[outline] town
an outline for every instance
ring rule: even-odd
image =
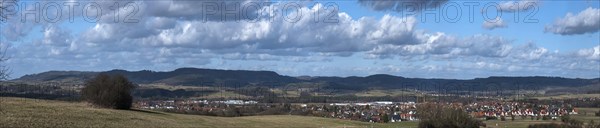
[[[383,123],[409,121],[418,121],[417,114],[417,108],[423,103],[382,101],[358,103],[260,103],[256,101],[248,100],[217,100],[213,101],[205,100],[144,100],[134,103],[135,107],[143,109],[156,110],[178,113],[217,116],[225,116],[229,117],[238,116],[267,115],[293,115],[312,116],[369,122]],[[498,101],[483,101],[466,104],[460,103],[437,103],[462,109],[469,113],[472,117],[484,120],[500,120],[504,121],[509,120],[523,119],[540,120],[560,120],[562,116],[578,114],[578,109],[569,104],[540,104],[520,102]],[[598,101],[599,99],[592,98],[587,100]]]

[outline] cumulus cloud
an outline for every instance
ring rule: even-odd
[[[429,55],[447,58],[454,58],[468,56],[495,57],[505,57],[512,49],[510,40],[502,39],[504,38],[485,35],[476,35],[465,38],[459,38],[441,33],[437,33],[435,34],[424,34],[423,40],[427,40],[423,43],[412,45],[379,45],[367,52],[371,57],[382,58],[397,56]]]
[[[566,35],[574,35],[581,34],[598,32],[600,29],[600,9],[590,7],[582,11],[577,14],[567,13],[566,16],[557,20],[551,25],[547,25],[545,28],[545,32],[550,32],[555,34]]]
[[[49,25],[44,29],[43,34],[44,40],[43,38],[42,43],[47,44],[59,46],[66,46],[70,44],[72,38],[69,30],[66,30],[57,26],[51,25]]]
[[[377,11],[420,11],[426,9],[432,8],[436,8],[446,3],[449,0],[359,0],[359,1],[362,5]]]
[[[68,65],[82,68],[92,66],[110,67],[115,66],[129,65],[129,68],[150,67],[165,65],[193,64],[190,62],[200,62],[194,64],[206,64],[215,58],[231,60],[264,60],[302,62],[330,61],[329,56],[350,56],[357,52],[363,51],[374,45],[383,44],[393,44],[398,45],[419,43],[414,34],[415,18],[409,17],[403,18],[387,15],[379,19],[366,17],[353,20],[348,14],[325,8],[321,4],[310,7],[302,6],[298,11],[305,15],[294,22],[286,21],[282,15],[276,15],[251,22],[221,21],[183,20],[175,17],[150,15],[148,11],[149,6],[141,6],[140,15],[145,16],[137,23],[98,22],[90,28],[79,33],[74,34],[56,24],[42,24],[43,33],[41,38],[19,46],[13,50],[17,59],[12,63],[22,63],[26,60],[44,60],[59,65],[67,65],[60,61],[71,62],[78,62]],[[336,19],[336,23],[317,22],[313,20],[314,15],[324,16],[332,13],[338,14],[328,18]],[[101,60],[112,60],[111,64],[106,64]],[[269,8],[274,6],[264,7]]]
[[[33,29],[35,25],[34,25],[31,23],[23,23],[15,19],[7,19],[6,23],[4,23],[0,24],[0,26],[2,29],[0,32],[1,37],[9,41],[16,41],[29,34]]]
[[[527,11],[534,8],[539,8],[540,3],[539,0],[521,0],[519,1],[505,1],[498,3],[499,5],[499,9],[504,12],[510,12],[523,11]]]
[[[170,1],[145,1],[144,3],[148,8],[148,9],[146,14],[152,16],[174,18],[182,18],[186,20],[196,20],[219,21],[224,21],[252,19],[259,18],[262,14],[264,8],[261,7],[268,6],[275,2],[270,2],[267,0],[229,0],[225,1],[221,0],[205,0],[201,1],[177,0]]]
[[[495,19],[491,21],[485,20],[483,23],[482,27],[486,29],[491,30],[498,28],[503,28],[507,27],[507,26],[503,20],[502,18],[499,17],[495,18]]]
[[[515,51],[515,55],[514,57],[519,59],[520,60],[538,60],[549,54],[549,53],[548,49],[541,47],[539,47],[533,43],[527,43],[527,44],[518,48],[519,49]]]
[[[581,49],[577,51],[576,55],[580,57],[595,61],[600,61],[600,45],[596,46],[592,48],[586,49]]]
[[[417,20],[413,17],[400,18],[394,16],[386,15],[379,19],[367,18],[352,19],[348,14],[334,10],[329,10],[319,4],[312,7],[303,7],[298,10],[303,15],[296,21],[292,22],[286,21],[285,16],[279,15],[271,18],[261,19],[254,22],[228,22],[212,21],[206,22],[195,20],[182,20],[175,22],[168,18],[147,18],[139,24],[127,24],[99,23],[82,34],[80,41],[86,42],[110,48],[117,46],[129,47],[125,45],[145,47],[182,47],[208,50],[212,52],[223,53],[239,52],[244,53],[267,53],[277,55],[306,55],[310,53],[326,53],[330,55],[352,55],[350,53],[363,51],[373,45],[382,44],[394,44],[398,45],[409,44],[417,44],[421,42],[413,31]],[[314,22],[313,15],[328,15],[331,11],[338,14],[331,18],[337,19],[336,23]]]
[[[75,32],[61,27],[60,23],[39,23],[42,33],[40,38],[34,38],[29,42],[20,43],[10,49],[14,57],[10,62],[19,72],[32,73],[48,70],[107,70],[118,68],[133,70],[149,69],[154,70],[168,70],[179,67],[201,67],[227,69],[254,69],[279,71],[293,75],[353,75],[357,73],[369,73],[364,75],[383,73],[421,77],[436,77],[433,72],[445,72],[438,77],[456,77],[455,73],[477,69],[482,72],[467,72],[467,77],[494,74],[501,75],[505,73],[525,74],[532,72],[552,75],[544,70],[560,71],[564,69],[571,69],[592,71],[600,69],[588,65],[598,64],[598,46],[591,49],[583,49],[573,53],[558,53],[531,43],[517,46],[519,40],[484,34],[467,35],[463,37],[441,32],[430,32],[418,29],[415,16],[403,17],[384,15],[379,18],[369,17],[352,18],[349,14],[320,5],[310,6],[304,5],[290,13],[303,14],[292,22],[283,15],[276,15],[271,12],[256,14],[257,18],[251,20],[220,20],[224,15],[217,15],[205,21],[196,7],[206,6],[199,3],[180,1],[136,1],[139,5],[139,21],[135,23],[111,22],[111,14],[101,17],[109,20],[97,22],[89,28]],[[27,27],[18,22],[1,27],[5,40],[25,35],[31,31],[27,29],[11,30],[11,28]],[[359,1],[367,6],[371,4],[379,10],[391,9],[396,7],[386,7],[383,3],[389,2],[397,4],[403,1]],[[281,5],[268,4],[257,10],[281,9]],[[336,22],[314,21],[315,16],[331,18]],[[491,24],[489,29],[502,27],[503,23],[500,18],[500,24]],[[356,61],[374,64],[359,65]],[[437,5],[430,2],[418,1],[428,3],[432,6]],[[41,66],[32,64],[45,63]],[[6,32],[14,35],[4,35]]]

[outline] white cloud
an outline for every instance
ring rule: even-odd
[[[420,11],[426,9],[439,7],[445,4],[449,0],[358,0],[360,4],[374,10],[379,11]],[[403,8],[406,7],[409,6],[412,8]]]
[[[205,22],[199,17],[193,17],[199,13],[195,11],[188,12],[179,10],[194,10],[192,6],[188,6],[185,1],[145,1],[141,3],[139,23],[98,22],[92,27],[80,33],[76,33],[60,27],[60,23],[54,24],[42,24],[42,36],[9,49],[14,56],[9,63],[22,73],[35,73],[48,70],[107,70],[118,68],[133,70],[143,69],[158,70],[168,70],[180,67],[195,67],[241,69],[256,69],[282,71],[299,75],[352,75],[356,74],[365,75],[381,73],[419,77],[463,77],[510,74],[525,75],[529,74],[552,75],[544,71],[578,70],[573,72],[577,74],[579,70],[594,71],[600,70],[593,64],[598,65],[598,46],[591,49],[584,49],[571,53],[550,52],[547,48],[539,47],[531,43],[522,46],[518,45],[519,40],[484,34],[477,34],[463,37],[441,32],[430,32],[418,29],[416,17],[400,17],[392,15],[385,15],[380,18],[367,17],[353,18],[347,13],[334,10],[326,10],[321,6],[308,7],[304,6],[299,10],[305,15],[296,22],[288,22],[279,15],[263,14],[261,18],[254,22],[229,20],[221,21],[215,18]],[[29,32],[25,25],[11,24],[16,26],[3,27],[3,33],[17,32],[12,34],[17,37]],[[317,22],[313,19],[315,15],[326,16],[332,11],[338,22],[333,23]],[[500,24],[491,24],[490,30],[503,25],[502,20]],[[379,61],[387,61],[388,63],[374,64]],[[32,65],[32,63],[42,63],[45,65]],[[435,72],[443,72],[439,76]],[[158,6],[164,4],[170,6]]]
[[[539,8],[540,3],[539,0],[521,0],[517,1],[506,1],[499,3],[499,7],[501,11],[507,12],[526,11],[527,11],[534,8]]]
[[[476,35],[462,39],[452,36],[445,35],[444,33],[438,33],[434,34],[423,34],[424,43],[409,45],[379,45],[367,52],[371,56],[383,58],[399,55],[400,56],[427,55],[437,56],[447,58],[454,58],[466,56],[496,57],[503,57],[510,53],[511,50],[510,41],[499,37],[495,37],[487,35]]]
[[[44,38],[42,41],[42,43],[52,45],[61,46],[65,46],[70,45],[72,37],[71,38],[70,31],[68,30],[66,30],[53,25],[47,25],[49,26],[45,26],[45,28],[43,32],[43,36]]]
[[[596,61],[600,61],[600,45],[596,46],[592,48],[586,49],[581,49],[577,51],[576,56],[577,54],[580,58],[581,57],[591,60]]]
[[[503,20],[502,18],[499,17],[495,18],[495,19],[491,21],[485,20],[483,23],[482,27],[486,29],[491,30],[498,28],[503,28],[507,27],[507,26]]]
[[[589,7],[575,15],[571,13],[567,13],[566,16],[557,20],[551,25],[547,25],[545,28],[545,32],[550,32],[555,34],[566,35],[573,35],[598,32],[600,29],[600,9],[594,8]]]
[[[528,60],[532,60],[539,59],[547,53],[548,53],[548,50],[544,48],[535,48],[537,49],[533,49],[529,51],[524,52],[520,57],[521,57]]]
[[[314,15],[323,15],[335,10],[327,10],[319,4],[311,8],[303,7],[299,10],[304,14],[297,22],[287,22],[281,15],[274,17],[274,21],[268,20],[272,18],[261,19],[254,22],[230,22],[210,21],[206,22],[195,20],[181,20],[175,23],[169,21],[173,19],[163,18],[148,18],[140,24],[127,24],[99,23],[94,27],[84,32],[80,41],[96,44],[106,48],[117,46],[129,47],[133,46],[146,47],[181,47],[201,49],[221,53],[266,53],[276,55],[306,55],[310,53],[328,53],[332,55],[340,55],[347,56],[354,52],[363,51],[374,45],[383,44],[393,44],[400,45],[421,43],[414,31],[417,20],[413,17],[402,18],[386,15],[380,19],[368,18],[353,19],[347,14],[339,11],[334,18],[339,21],[335,23],[314,22]]]
[[[416,23],[416,18],[412,17],[404,18],[404,19],[388,15],[384,15],[378,23],[373,24],[372,30],[368,33],[366,37],[366,41],[374,43],[387,44],[415,44],[422,43],[414,36],[413,29]]]

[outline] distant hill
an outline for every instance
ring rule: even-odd
[[[467,80],[445,79],[433,79],[411,78],[407,78],[382,74],[377,75],[373,75],[365,77],[323,77],[312,79],[312,81],[322,81],[332,84],[328,87],[333,89],[338,88],[360,90],[372,88],[386,89],[395,88],[406,88],[422,90],[452,91],[487,90],[517,90],[519,89],[534,90],[544,89],[548,87],[576,87],[600,84],[600,78],[592,79],[576,79],[556,77],[542,77],[538,76],[532,77],[497,77],[479,78]]]
[[[297,82],[301,81],[293,77],[280,75],[275,72],[271,71],[258,71],[236,70],[225,70],[209,69],[187,68],[180,68],[173,71],[167,72],[156,72],[144,70],[145,71],[136,71],[132,72],[123,70],[115,70],[104,72],[110,74],[121,74],[127,77],[134,82],[147,84],[148,83],[162,83],[172,85],[203,85],[226,84],[231,84],[237,86],[253,84],[285,83]]]
[[[11,80],[13,82],[65,82],[70,81],[68,82],[82,83],[100,73],[105,73],[113,75],[116,74],[120,74],[125,76],[135,83],[141,84],[160,83],[171,85],[185,85],[189,86],[198,85],[218,85],[225,84],[233,86],[254,85],[263,85],[292,83],[302,81],[293,77],[280,75],[271,71],[258,71],[236,70],[198,69],[200,68],[180,68],[173,71],[163,72],[159,72],[146,70],[138,71],[114,70],[102,72],[91,72],[69,71],[50,71],[37,74],[27,75],[17,79]]]
[[[313,77],[309,76],[293,77],[278,74],[272,71],[225,70],[211,69],[187,68],[181,68],[173,71],[159,72],[146,70],[138,71],[114,70],[103,72],[56,71],[52,71],[29,75],[13,80],[11,82],[26,82],[30,83],[41,82],[61,82],[82,83],[87,80],[100,73],[117,74],[121,74],[127,77],[132,81],[139,84],[145,84],[158,83],[170,85],[201,86],[224,86],[237,87],[250,85],[263,86],[270,86],[277,87],[294,83],[319,83],[323,88],[328,89],[365,90],[366,89],[384,89],[405,88],[423,90],[452,91],[485,90],[517,90],[521,89],[534,90],[544,89],[550,87],[579,87],[600,84],[600,78],[592,79],[577,79],[557,77],[545,77],[541,76],[525,77],[497,77],[479,78],[467,80],[447,79],[436,79],[408,78],[384,74],[379,74],[363,77]]]
[[[73,71],[47,71],[49,72],[45,72],[36,74],[26,75],[16,79],[10,81],[17,82],[33,83],[50,82],[71,83],[76,83],[80,84],[84,82],[84,81],[92,78],[98,74],[98,72],[93,72]]]

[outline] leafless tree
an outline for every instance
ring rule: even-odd
[[[5,80],[7,80],[10,73],[8,66],[6,66],[6,62],[9,58],[6,53],[8,47],[4,48],[2,48],[2,44],[0,42],[0,81]]]
[[[94,78],[86,82],[85,87],[81,91],[81,95],[83,99],[94,105],[99,107],[119,109],[130,109],[132,104],[133,97],[132,97],[131,93],[136,86],[131,82],[123,75],[116,75],[112,76],[107,74],[99,74]]]
[[[7,46],[9,45],[3,45],[6,43],[1,40],[0,41],[0,81],[5,80],[7,80],[10,73],[10,72],[9,68],[5,65],[9,58],[6,53],[7,53],[8,48]],[[15,11],[10,9],[7,5],[7,3],[15,3],[18,1],[16,0],[0,0],[0,21],[6,20],[8,16],[4,13],[11,11]],[[17,8],[13,8],[11,9],[15,9]]]
[[[12,3],[16,4],[18,0],[0,0],[0,21],[6,20],[8,16],[7,16],[6,12],[9,12],[14,11],[17,9],[13,7],[12,9],[16,9],[15,10],[11,10],[11,7],[10,9],[8,5],[8,4]]]

